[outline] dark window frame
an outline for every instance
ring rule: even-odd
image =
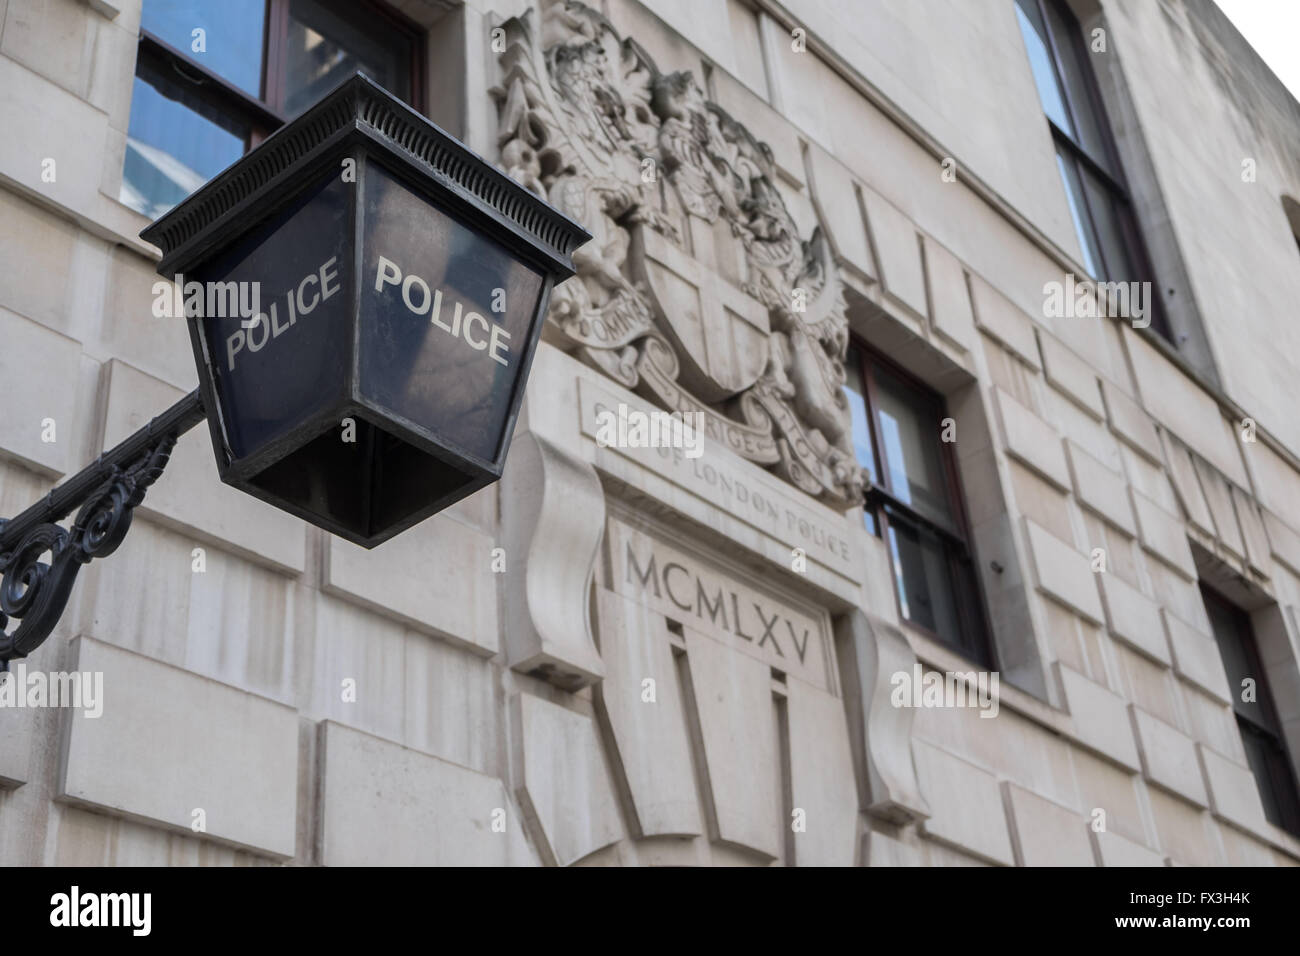
[[[1284,215],[1287,221],[1288,228],[1296,244],[1297,250],[1300,251],[1300,204],[1291,195],[1282,195],[1281,200]]]
[[[1106,251],[1099,240],[1096,254],[1101,260],[1099,281],[1147,281],[1154,292],[1150,306],[1151,328],[1169,342],[1173,341],[1149,254],[1134,212],[1131,191],[1128,185],[1110,121],[1106,111],[1081,25],[1071,9],[1063,0],[1022,0],[1035,5],[1045,31],[1050,64],[1068,119],[1076,131],[1082,128],[1079,119],[1081,109],[1087,110],[1095,121],[1105,158],[1114,172],[1095,160],[1076,138],[1061,127],[1043,110],[1059,156],[1062,150],[1074,165],[1074,175],[1083,183],[1080,165],[1104,188],[1120,228],[1119,239],[1137,274],[1126,277],[1106,262]],[[1085,68],[1080,70],[1086,102],[1080,103],[1071,83],[1066,82],[1065,56],[1061,43],[1071,44],[1070,54]],[[1104,236],[1088,189],[1082,188],[1075,198],[1093,236]],[[1058,37],[1048,10],[1050,5],[1067,27],[1069,36]],[[1064,189],[1070,191],[1070,184],[1063,182]]]
[[[963,491],[951,443],[944,442],[935,436],[949,510],[954,522],[951,527],[927,517],[896,495],[888,465],[886,447],[881,438],[877,411],[880,407],[874,367],[880,366],[927,400],[926,415],[932,414],[937,426],[947,415],[947,403],[942,395],[856,335],[850,342],[862,360],[857,370],[862,384],[875,481],[864,490],[864,507],[874,520],[875,534],[888,542],[890,527],[890,510],[897,512],[899,523],[916,525],[936,535],[942,543],[956,616],[962,632],[957,642],[905,616],[896,581],[890,582],[901,622],[989,670],[997,668],[997,654],[973,550]],[[891,548],[890,563],[894,562]]]
[[[198,59],[142,28],[139,32],[136,75],[140,75],[140,67],[171,77],[209,110],[240,123],[248,130],[244,152],[251,150],[287,121],[282,109],[284,99],[283,78],[291,0],[266,0],[262,38],[260,96],[255,97],[212,71]],[[423,115],[425,111],[426,47],[426,29],[381,0],[351,0],[341,6],[349,16],[364,15],[382,17],[410,46],[410,106]]]
[[[1208,611],[1214,607],[1232,622],[1232,639],[1240,646],[1256,684],[1256,696],[1253,709],[1238,706],[1240,687],[1231,687],[1233,713],[1247,756],[1247,761],[1261,793],[1261,800],[1267,812],[1269,802],[1264,797],[1264,784],[1250,759],[1249,737],[1260,743],[1272,757],[1267,766],[1267,784],[1274,804],[1278,809],[1279,819],[1269,818],[1270,822],[1295,835],[1300,837],[1300,780],[1297,776],[1295,764],[1283,735],[1266,669],[1259,653],[1258,643],[1249,613],[1202,581],[1200,588]],[[1227,638],[1214,625],[1215,616],[1210,614],[1211,630],[1223,656],[1222,645]]]

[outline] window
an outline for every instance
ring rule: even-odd
[[[870,479],[865,502],[865,519],[871,531],[884,539],[890,552],[900,613],[905,620],[986,667],[993,664],[982,600],[979,591],[949,443],[942,441],[945,413],[943,399],[869,349],[855,345],[849,346],[845,392],[850,404],[854,448]]]
[[[1232,692],[1234,710],[1250,769],[1255,777],[1267,820],[1300,837],[1300,798],[1293,766],[1284,744],[1278,718],[1249,617],[1246,613],[1210,589],[1201,586],[1206,608]],[[1254,682],[1254,700],[1243,700],[1243,682],[1247,678]]]
[[[1150,281],[1151,270],[1137,228],[1117,154],[1088,59],[1089,54],[1080,25],[1062,0],[1016,0],[1016,12],[1037,90],[1054,139],[1057,165],[1065,187],[1073,224],[1081,246],[1084,264],[1093,278],[1110,282]],[[1150,299],[1151,327],[1170,339],[1167,322],[1156,296]]]
[[[144,0],[135,79],[120,195],[121,202],[151,218],[159,217],[357,69],[419,109],[422,63],[419,28],[377,1],[361,0]]]

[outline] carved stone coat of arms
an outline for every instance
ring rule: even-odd
[[[842,391],[848,334],[845,299],[829,244],[819,227],[803,241],[778,189],[772,152],[722,109],[706,98],[690,72],[662,73],[635,39],[620,37],[606,17],[576,0],[544,1],[539,23],[533,10],[504,24],[503,85],[497,91],[501,164],[512,176],[589,229],[595,238],[574,255],[578,275],[554,292],[544,335],[551,342],[669,411],[702,412],[709,436],[826,502],[843,506],[860,500],[864,481],[852,449],[847,401]]]

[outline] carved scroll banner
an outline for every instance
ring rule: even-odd
[[[636,367],[645,390],[671,411],[698,412],[704,415],[705,433],[709,438],[723,445],[742,457],[763,464],[773,464],[781,459],[773,436],[771,419],[753,403],[746,403],[747,424],[720,415],[678,385],[676,359],[671,349],[657,339],[649,338],[646,342]]]

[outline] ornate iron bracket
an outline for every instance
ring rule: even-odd
[[[134,509],[143,501],[146,491],[162,474],[178,437],[204,419],[204,407],[196,390],[51,492],[46,497],[11,520],[0,519],[0,671],[6,671],[10,660],[23,658],[40,646],[53,630],[66,607],[79,569],[94,559],[108,556],[118,548],[130,527]],[[78,508],[70,530],[57,524]],[[11,618],[21,621],[12,633],[5,633]],[[48,553],[50,562],[40,560]]]

